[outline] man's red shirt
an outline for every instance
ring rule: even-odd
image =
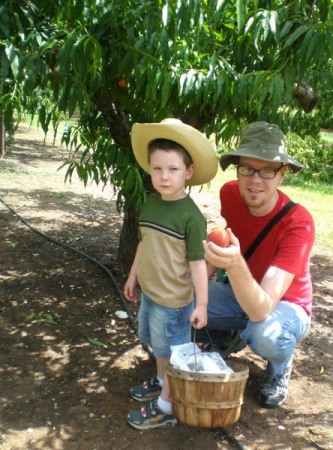
[[[294,278],[290,287],[284,295],[282,300],[297,304],[303,307],[309,316],[311,315],[312,305],[312,284],[310,272],[310,255],[315,236],[315,230],[313,218],[303,206],[297,204],[278,222],[259,245],[247,262],[252,275],[259,284],[267,270],[270,266],[274,266],[293,274]],[[252,215],[249,211],[240,195],[237,180],[225,183],[220,190],[221,214],[225,219],[228,226],[239,240],[242,254],[244,254],[260,232],[267,224],[291,199],[278,189],[279,199],[273,210],[269,214],[260,217]]]

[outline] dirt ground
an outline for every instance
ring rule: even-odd
[[[138,342],[131,321],[117,318],[115,311],[125,309],[118,290],[124,284],[124,275],[120,273],[117,263],[117,248],[121,218],[116,210],[111,190],[89,186],[85,188],[76,180],[69,184],[64,184],[64,170],[56,171],[66,156],[65,148],[53,147],[51,137],[44,142],[40,132],[21,125],[11,152],[5,160],[0,161],[0,197],[8,206],[0,202],[1,237],[0,245],[0,450],[131,450],[207,450],[241,448],[254,449],[333,449],[332,328],[333,323],[332,302],[332,250],[315,245],[312,263],[315,302],[313,321],[309,334],[299,345],[295,359],[288,399],[284,406],[276,410],[261,409],[257,401],[257,391],[264,366],[263,361],[246,349],[234,355],[251,368],[239,421],[226,429],[211,430],[189,427],[180,423],[174,430],[140,432],[127,425],[126,418],[127,411],[139,405],[128,397],[128,389],[154,373],[154,363]],[[214,220],[217,206],[208,194],[200,193],[196,198],[209,220]],[[48,239],[48,237],[84,252],[92,259]],[[102,263],[108,272],[97,263]]]

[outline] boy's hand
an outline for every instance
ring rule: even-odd
[[[190,317],[190,321],[192,325],[195,329],[200,329],[207,325],[207,310],[206,306],[196,306],[196,307]]]
[[[125,297],[128,301],[133,302],[137,300],[137,296],[136,287],[137,283],[136,282],[136,277],[133,277],[129,276],[125,284],[124,289],[124,295]]]

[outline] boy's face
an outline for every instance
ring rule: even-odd
[[[182,157],[178,152],[171,150],[161,150],[157,149],[152,152],[150,159],[150,171],[152,183],[154,187],[161,195],[164,200],[176,200],[182,198],[186,195],[185,190],[185,186],[186,180],[188,180],[192,177],[194,169],[193,164],[187,168]]]

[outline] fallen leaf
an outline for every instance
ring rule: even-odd
[[[107,344],[104,343],[94,338],[89,338],[88,336],[87,340],[88,338],[89,343],[93,344],[91,345],[99,346],[104,348],[108,348]]]

